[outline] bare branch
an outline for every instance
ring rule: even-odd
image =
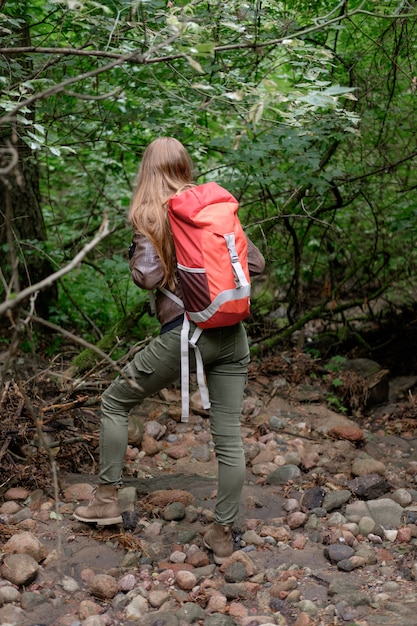
[[[75,92],[69,90],[65,91],[66,95],[82,100],[91,101],[98,101],[107,99],[118,95],[122,92],[122,88],[118,87],[110,92],[99,95],[93,95],[83,94]]]

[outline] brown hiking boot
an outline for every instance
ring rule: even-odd
[[[93,492],[93,498],[88,506],[81,506],[76,509],[73,514],[76,519],[83,522],[92,523],[96,523],[100,525],[108,525],[122,523],[122,518],[119,507],[118,498],[118,487],[113,485],[98,485]]]
[[[205,534],[203,538],[204,545],[213,552],[213,557],[216,564],[223,564],[233,552],[233,541],[231,527],[229,526],[224,526],[218,523],[214,522],[210,528]]]

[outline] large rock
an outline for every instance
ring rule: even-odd
[[[322,435],[328,436],[332,438],[355,442],[364,440],[364,431],[352,420],[323,406],[308,406],[308,415],[311,426],[314,431]]]
[[[33,582],[36,578],[39,568],[38,562],[33,557],[28,554],[9,554],[4,557],[0,570],[0,576],[1,576],[10,582],[18,586],[27,585]]]
[[[386,529],[397,529],[401,527],[403,523],[404,509],[399,504],[388,498],[382,498],[368,501],[357,501],[347,505],[346,510],[346,515],[348,516],[370,517],[379,525]]]
[[[14,535],[4,544],[3,551],[9,554],[27,554],[33,557],[38,563],[46,558],[48,551],[46,547],[32,533],[25,531],[26,532],[21,532]]]

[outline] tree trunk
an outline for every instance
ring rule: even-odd
[[[36,242],[46,242],[46,232],[42,213],[39,183],[39,166],[33,152],[20,137],[25,129],[16,122],[0,129],[0,251],[2,249],[1,270],[9,292],[15,292],[48,276],[53,270],[51,263]],[[42,317],[48,317],[49,307],[57,299],[57,287],[54,285],[38,295],[35,305],[38,314]],[[30,33],[28,24],[16,33],[16,45],[30,45]],[[25,68],[28,74],[32,72],[31,62],[22,57],[19,63],[20,68]],[[34,119],[35,113],[33,108],[27,117]],[[20,16],[24,17],[24,5]]]

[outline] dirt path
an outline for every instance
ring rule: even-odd
[[[28,488],[25,497],[10,497],[6,490],[0,502],[0,537],[3,548],[3,563],[0,578],[0,623],[24,626],[119,626],[133,622],[146,626],[184,626],[189,623],[205,626],[260,626],[267,623],[282,626],[417,626],[416,550],[417,546],[417,434],[409,423],[412,407],[403,390],[411,381],[392,381],[390,401],[359,419],[348,418],[327,408],[322,391],[298,385],[290,390],[275,377],[253,380],[245,402],[242,429],[247,459],[247,476],[235,532],[236,553],[226,566],[215,567],[202,545],[201,532],[210,522],[215,500],[216,466],[205,417],[196,413],[188,424],[175,423],[176,409],[158,399],[143,406],[137,416],[149,427],[156,447],[149,455],[133,444],[126,462],[125,487],[135,487],[138,523],[131,532],[118,527],[104,530],[77,522],[71,517],[76,502],[62,496],[68,486],[94,482],[94,475],[84,472],[61,472],[62,492],[58,519],[51,512],[53,490]],[[11,584],[4,571],[9,538],[27,532],[40,540],[48,556],[39,560],[36,578],[24,585]],[[176,489],[191,495],[193,506],[173,520],[164,509],[149,505],[151,494]],[[116,582],[117,594],[92,592],[91,579],[104,573]],[[177,571],[193,571],[196,585],[187,590]],[[341,547],[353,550],[351,556],[328,557]],[[143,613],[133,613],[139,597]],[[407,415],[407,419],[394,421],[394,414]],[[369,489],[359,494],[354,483]],[[193,617],[181,611],[190,606]],[[96,441],[93,426],[90,440]],[[75,424],[80,415],[72,415]]]

